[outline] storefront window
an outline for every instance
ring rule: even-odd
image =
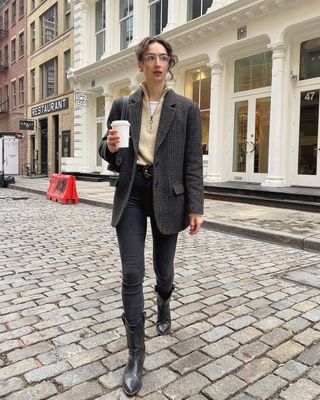
[[[266,52],[248,57],[242,59],[236,60],[235,65],[234,91],[237,92],[255,89],[264,87],[271,86],[272,70],[272,52]]]
[[[202,125],[202,140],[203,154],[208,154],[209,131],[210,113],[210,103],[211,81],[211,69],[205,66],[202,66],[185,72],[185,96],[189,98],[198,103],[200,110],[201,119]]]
[[[269,140],[270,118],[270,112],[271,100],[270,96],[265,98],[261,98],[256,100],[255,127],[254,155],[254,173],[268,173]]]
[[[319,126],[319,90],[312,90],[301,93],[300,108],[300,118],[299,141],[298,175],[317,175],[318,138]]]
[[[300,72],[299,79],[302,80],[320,77],[320,37],[310,40],[301,43],[300,64]]]
[[[246,100],[244,101],[240,101],[235,104],[234,132],[234,136],[233,163],[233,172],[246,172],[246,152],[247,140],[248,118],[248,101]]]
[[[62,157],[71,157],[71,132],[69,131],[62,131]]]
[[[96,137],[96,144],[98,150],[100,143],[102,139],[102,130],[103,124],[102,122],[98,122],[96,125],[97,132]],[[102,159],[98,153],[97,151],[96,153],[96,165],[99,167],[103,166],[102,165]]]
[[[96,117],[104,117],[105,113],[105,97],[103,96],[101,96],[96,98]]]
[[[130,88],[128,87],[124,87],[126,88],[121,88],[119,91],[119,96],[129,96],[130,94]]]

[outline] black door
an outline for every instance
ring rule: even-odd
[[[40,173],[46,175],[48,172],[48,128],[47,119],[42,119],[44,120],[40,120],[41,141],[41,158]]]
[[[59,133],[59,117],[60,116],[56,115],[54,116],[53,117],[54,126],[55,140],[55,173],[59,173]]]

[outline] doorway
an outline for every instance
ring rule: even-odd
[[[320,111],[320,101],[319,103],[320,87],[309,87],[309,90],[302,88],[297,92],[300,99],[299,103],[299,109],[297,113],[299,120],[296,124],[298,128],[296,137],[297,137],[295,148],[295,164],[294,169],[296,172],[294,176],[294,184],[305,186],[316,186],[320,187],[320,123],[319,119]]]
[[[40,146],[41,152],[41,159],[40,170],[40,174],[45,175],[48,173],[48,120],[43,118],[40,122],[41,148]]]
[[[54,133],[54,141],[55,145],[54,150],[54,163],[55,167],[54,169],[54,173],[59,173],[60,154],[59,149],[59,117],[58,115],[54,115],[53,117]]]
[[[269,140],[270,118],[270,112],[271,96],[262,97],[256,94],[256,96],[244,97],[240,100],[234,102],[234,125],[233,148],[233,167],[232,171],[237,178],[241,177],[241,180],[247,182],[255,182],[260,183],[266,178],[268,171]]]

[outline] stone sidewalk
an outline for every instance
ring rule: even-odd
[[[203,229],[195,238],[183,231],[178,242],[175,266],[175,289],[172,302],[172,334],[163,337],[157,336],[155,328],[156,304],[153,288],[155,281],[152,266],[152,242],[148,231],[146,246],[146,276],[144,284],[146,319],[146,358],[142,389],[136,400],[320,400],[320,282],[319,278],[320,254]],[[125,335],[121,320],[120,263],[114,230],[110,226],[111,210],[86,204],[64,205],[46,200],[44,196],[11,189],[0,189],[0,398],[7,400],[126,400],[121,388],[121,377],[127,356]]]
[[[206,199],[205,202],[205,226],[210,229],[276,243],[312,251],[320,251],[320,213],[298,211],[286,209],[262,206],[250,204],[238,203]],[[93,182],[77,181],[77,188],[80,202],[97,206],[111,208],[112,206],[114,188],[110,186],[108,182]],[[10,187],[23,190],[30,190],[36,193],[40,193],[44,194],[48,189],[49,185],[49,178],[44,178],[36,179],[16,178],[16,185],[10,185]]]

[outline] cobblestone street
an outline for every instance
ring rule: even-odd
[[[147,349],[143,387],[136,399],[155,400],[223,400],[227,399],[240,400],[303,400],[320,399],[320,282],[316,267],[320,268],[320,254],[205,230],[193,238],[185,232],[180,235],[176,255],[175,278],[176,289],[172,300],[173,334],[161,337],[156,335],[155,324],[156,303],[153,289],[155,282],[152,267],[152,244],[149,230],[147,239],[145,293]],[[120,262],[114,229],[110,225],[111,210],[82,204],[63,205],[46,200],[45,196],[8,189],[0,189],[0,398],[8,400],[40,400],[44,399],[65,400],[116,400],[127,399],[121,389],[122,370],[127,358],[126,341],[121,319]]]

